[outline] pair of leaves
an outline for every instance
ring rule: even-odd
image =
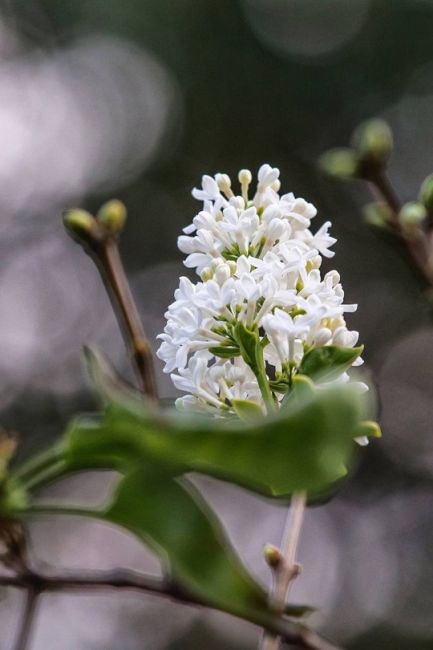
[[[116,469],[122,476],[109,505],[103,511],[92,513],[97,517],[124,527],[154,549],[168,566],[171,574],[187,591],[208,604],[253,620],[255,612],[267,610],[265,593],[247,573],[216,518],[184,474],[196,470],[235,483],[269,496],[287,495],[296,490],[321,491],[340,477],[353,445],[352,438],[360,434],[362,406],[357,395],[348,387],[316,391],[309,379],[297,377],[288,404],[277,415],[266,418],[240,401],[237,407],[243,413],[247,423],[231,420],[223,421],[162,411],[138,399],[134,391],[119,382],[104,359],[88,352],[89,369],[94,382],[106,405],[102,416],[76,420],[68,430],[60,450],[64,473],[86,469]],[[295,607],[287,612],[299,616],[299,608]]]

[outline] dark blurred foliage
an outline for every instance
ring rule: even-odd
[[[189,192],[204,173],[235,173],[244,166],[255,170],[264,161],[281,168],[282,187],[315,202],[319,210],[318,224],[330,218],[338,241],[335,261],[349,300],[360,305],[349,324],[360,331],[367,365],[378,390],[384,438],[361,453],[358,466],[336,499],[310,511],[302,542],[304,573],[294,588],[294,599],[317,603],[321,608],[316,624],[351,650],[423,650],[433,647],[432,591],[433,587],[433,406],[433,332],[429,294],[396,242],[368,229],[362,220],[360,207],[369,198],[363,185],[336,185],[318,175],[315,159],[327,148],[346,144],[357,122],[379,113],[393,126],[397,145],[390,173],[403,200],[415,198],[420,182],[433,169],[433,0],[111,0],[3,0],[0,36],[0,205],[0,272],[2,423],[22,433],[22,453],[29,453],[55,438],[73,412],[94,406],[79,368],[80,345],[86,341],[101,344],[121,368],[126,369],[120,337],[94,268],[63,234],[59,210],[74,203],[92,209],[114,194],[128,205],[130,217],[121,245],[147,331],[153,337],[163,328],[163,314],[182,271],[175,237],[198,209]],[[62,596],[45,600],[32,648],[100,649],[256,647],[257,631],[227,617],[134,598]],[[59,523],[47,534],[45,521],[35,521],[31,529],[36,561],[78,566],[110,566],[125,562],[140,567],[152,561],[116,532],[113,539],[98,525]],[[260,553],[263,542],[279,543],[284,510],[207,480],[203,486],[245,559],[265,579],[269,579]],[[17,596],[6,595],[2,604],[0,649],[7,650],[12,636]],[[93,495],[96,488],[91,482],[63,486],[64,494]],[[173,395],[170,384],[158,369],[163,395]]]

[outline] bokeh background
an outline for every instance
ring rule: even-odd
[[[367,229],[360,212],[368,197],[364,186],[336,185],[318,175],[316,161],[322,150],[345,144],[357,122],[374,115],[384,116],[394,128],[397,145],[390,172],[403,200],[414,198],[424,177],[433,170],[433,0],[51,0],[1,0],[0,19],[0,403],[2,425],[21,432],[21,455],[29,454],[57,437],[72,413],[94,407],[81,370],[80,351],[84,341],[101,345],[121,370],[127,372],[122,341],[94,266],[63,232],[60,210],[76,204],[91,209],[115,195],[128,205],[130,216],[121,247],[145,326],[152,339],[163,329],[163,314],[183,270],[175,238],[199,208],[189,193],[203,173],[236,172],[268,162],[281,169],[283,187],[314,202],[319,210],[317,225],[330,218],[339,241],[331,264],[340,270],[349,302],[359,302],[359,311],[350,317],[350,326],[361,331],[367,365],[378,390],[384,438],[362,451],[358,465],[335,499],[308,512],[299,555],[305,570],[293,589],[293,601],[314,603],[319,609],[312,623],[349,650],[425,650],[433,647],[433,334],[431,298],[397,244]],[[135,595],[74,595],[44,596],[30,650],[173,650],[227,648],[247,650],[257,647],[258,629],[232,618]],[[30,525],[33,561],[37,567],[108,568],[122,565],[159,572],[158,562],[135,541],[116,530],[76,519],[51,522],[35,518]],[[280,541],[286,511],[245,492],[210,480],[198,479],[245,561],[264,583],[270,579],[260,553],[264,543]],[[18,591],[0,591],[0,649],[10,650],[22,601]],[[102,500],[108,483],[87,475],[50,489],[66,500]],[[161,394],[172,398],[174,391],[158,365]]]

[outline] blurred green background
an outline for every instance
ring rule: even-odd
[[[94,406],[79,365],[83,342],[99,343],[123,371],[128,372],[118,329],[93,266],[63,233],[60,211],[75,204],[95,210],[103,200],[115,195],[128,205],[130,216],[121,246],[146,329],[152,338],[163,329],[163,316],[183,269],[175,238],[200,208],[189,193],[204,173],[226,172],[235,177],[239,168],[257,169],[264,161],[281,168],[282,189],[305,197],[318,207],[317,227],[330,218],[337,241],[335,258],[326,264],[340,271],[348,302],[359,302],[359,311],[350,317],[350,327],[359,330],[367,367],[378,389],[384,438],[361,452],[358,466],[336,499],[309,512],[300,550],[305,570],[293,589],[293,600],[316,604],[321,609],[312,621],[325,633],[350,650],[422,650],[433,647],[433,386],[431,298],[396,243],[366,228],[360,209],[369,198],[365,186],[334,184],[317,173],[317,157],[327,148],[346,144],[354,127],[365,118],[381,114],[394,128],[397,147],[389,170],[403,201],[416,197],[422,179],[433,170],[433,2],[429,0],[75,0],[3,0],[0,6],[0,404],[2,423],[20,432],[25,455],[57,436],[72,413]],[[258,631],[229,617],[136,597],[45,596],[31,650],[119,650],[256,648]],[[34,563],[70,567],[109,567],[121,564],[158,571],[157,561],[120,533],[79,521],[48,523],[36,519],[31,523]],[[217,482],[201,480],[201,484],[243,557],[264,582],[270,579],[260,553],[264,542],[279,543],[285,515],[284,510]],[[0,650],[10,648],[19,604],[18,593],[0,592]],[[106,485],[90,476],[55,488],[64,498],[99,499]],[[174,396],[174,389],[158,367],[161,395]]]

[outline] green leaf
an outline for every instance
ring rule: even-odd
[[[216,346],[208,349],[214,355],[220,358],[226,358],[228,359],[240,356],[241,353],[239,347],[229,346]]]
[[[245,325],[240,321],[238,321],[234,329],[234,335],[239,346],[242,357],[247,364],[252,368],[257,367],[257,360],[258,348],[260,345],[259,337],[257,333],[245,327]],[[261,347],[260,352],[261,354]]]
[[[175,481],[165,474],[157,464],[139,465],[120,481],[112,503],[103,515],[104,519],[130,530],[145,543],[151,546],[168,566],[170,575],[188,591],[208,603],[240,615],[250,611],[267,609],[265,593],[248,574],[228,540],[221,526],[194,486],[185,479]]]
[[[298,370],[300,374],[305,375],[312,378],[316,381],[330,381],[337,378],[352,365],[355,360],[359,357],[363,350],[363,346],[353,348],[349,348],[337,346],[323,346],[314,348],[304,355]]]
[[[297,374],[292,379],[290,388],[286,393],[281,402],[280,408],[282,412],[290,412],[291,409],[300,407],[299,406],[304,401],[312,400],[316,390],[313,381],[305,375]]]
[[[190,471],[197,471],[239,484],[266,495],[285,495],[298,490],[321,491],[341,477],[341,469],[348,461],[352,447],[352,438],[357,435],[362,413],[361,398],[348,385],[336,388],[318,391],[308,390],[293,403],[272,417],[257,418],[253,425],[231,420],[227,421],[188,416],[178,413],[154,411],[128,403],[110,403],[102,418],[76,421],[68,433],[64,457],[70,470],[97,467],[113,468],[123,471],[140,458],[146,461],[153,459],[172,468],[173,473],[181,474]]]
[[[357,437],[363,437],[361,436],[380,438],[382,434],[379,424],[374,421],[366,420],[359,423],[357,433]]]
[[[263,418],[264,414],[262,408],[256,403],[249,400],[232,400],[232,404],[234,409],[236,413],[240,418],[242,420],[246,422],[257,422],[257,418]]]
[[[83,351],[85,363],[85,367],[91,383],[99,395],[105,402],[120,401],[125,404],[127,403],[140,405],[143,401],[143,395],[121,377],[106,355],[97,348],[93,346],[84,346]]]
[[[276,392],[285,394],[288,390],[289,384],[288,380],[270,380],[269,383],[270,387],[273,392]]]

